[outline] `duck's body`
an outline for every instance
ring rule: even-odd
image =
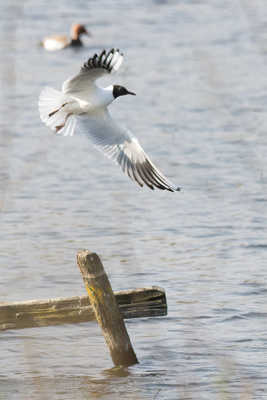
[[[179,189],[168,180],[155,166],[144,151],[136,138],[127,130],[119,126],[111,117],[108,111],[108,107],[117,97],[134,93],[119,85],[111,85],[102,89],[94,82],[101,77],[119,68],[123,60],[123,55],[117,50],[113,49],[108,52],[104,50],[100,55],[96,54],[83,65],[79,74],[67,80],[63,84],[61,92],[51,88],[45,88],[41,93],[39,100],[39,108],[41,120],[56,133],[66,136],[71,136],[78,130],[86,133],[98,149],[121,166],[124,173],[141,186],[146,185],[152,189],[157,188],[174,192]]]
[[[71,29],[70,38],[66,35],[54,35],[48,36],[43,39],[41,43],[44,48],[49,51],[55,51],[63,49],[69,47],[81,47],[83,44],[80,37],[82,34],[90,35],[89,33],[83,25],[79,24],[74,24]]]

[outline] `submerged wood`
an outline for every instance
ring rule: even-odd
[[[95,316],[89,300],[89,296],[76,296],[68,298],[57,298],[45,300],[33,300],[20,302],[0,303],[0,330],[18,329],[58,325],[69,323],[80,323],[95,320]],[[133,318],[163,316],[167,314],[167,308],[165,290],[155,286],[144,288],[125,290],[114,292],[115,297],[122,315],[123,319]]]
[[[115,366],[127,366],[132,365],[138,362],[137,358],[134,351],[126,328],[111,286],[101,261],[96,253],[92,253],[87,250],[84,250],[77,253],[77,262],[81,272],[88,295],[98,323],[102,330],[103,335],[110,352],[111,357]]]

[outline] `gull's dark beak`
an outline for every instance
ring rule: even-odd
[[[133,95],[137,95],[133,92],[131,92],[127,90],[127,94]]]

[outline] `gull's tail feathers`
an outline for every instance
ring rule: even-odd
[[[40,95],[38,104],[39,108],[40,117],[43,122],[52,130],[57,134],[61,134],[65,136],[72,136],[74,132],[76,124],[76,119],[74,115],[69,115],[64,109],[64,105],[69,101],[69,96],[59,91],[49,87],[45,87],[42,91]]]

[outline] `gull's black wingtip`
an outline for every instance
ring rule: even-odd
[[[163,190],[167,189],[168,191],[173,192],[173,193],[177,191],[181,191],[181,188],[180,187],[174,188],[176,187],[170,187],[168,188],[164,188]]]

